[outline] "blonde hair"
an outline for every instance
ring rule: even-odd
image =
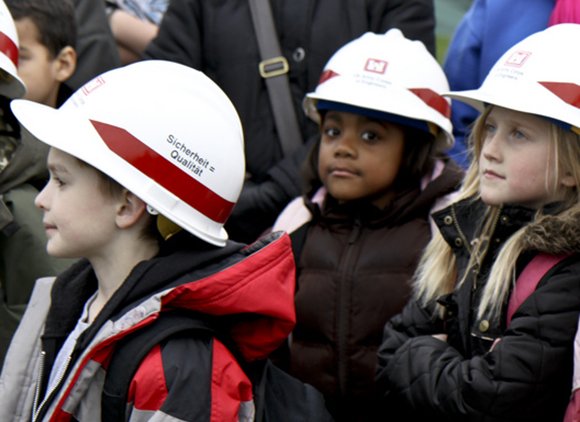
[[[434,301],[443,295],[450,293],[463,282],[469,272],[478,268],[488,251],[489,241],[501,212],[501,207],[488,206],[485,213],[484,221],[478,236],[472,244],[465,246],[471,247],[470,260],[460,280],[455,257],[450,247],[437,230],[427,246],[414,277],[414,295],[424,306]],[[523,240],[526,225],[511,236],[502,247],[490,271],[477,312],[477,317],[499,318],[504,303],[515,280],[515,266],[517,259],[525,249]],[[576,183],[580,187],[580,136],[555,124],[551,124],[550,138],[555,166],[552,170],[559,174],[570,175]],[[493,107],[489,107],[476,119],[470,139],[472,146],[472,160],[459,193],[458,200],[470,198],[479,199],[479,157],[482,149],[486,119]],[[580,198],[578,188],[566,188],[559,216],[580,211]],[[538,210],[532,223],[541,223],[545,216]],[[563,188],[557,185],[545,187],[552,190]],[[439,314],[443,313],[443,308],[439,306],[435,309]]]

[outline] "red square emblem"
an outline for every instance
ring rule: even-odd
[[[381,74],[384,74],[386,71],[388,63],[387,61],[377,59],[369,58],[366,63],[365,66],[365,71]]]
[[[100,77],[98,77],[90,81],[83,86],[82,91],[85,95],[89,95],[92,92],[106,83],[104,79]]]
[[[524,65],[524,64],[531,55],[532,54],[531,52],[523,51],[516,51],[509,57],[505,63],[505,65],[515,67],[520,67]]]

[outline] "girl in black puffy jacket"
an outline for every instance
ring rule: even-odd
[[[414,298],[385,328],[377,375],[385,411],[395,420],[466,421],[562,421],[570,395],[573,359],[573,344],[580,308],[580,232],[580,207],[578,189],[580,181],[580,110],[572,98],[579,93],[580,60],[565,53],[564,41],[580,40],[580,25],[566,24],[556,26],[530,36],[510,49],[495,65],[481,87],[477,90],[449,93],[453,97],[478,107],[483,111],[472,130],[473,160],[464,181],[459,201],[434,215],[439,231],[427,248],[416,274]],[[542,278],[537,286],[512,313],[507,310],[517,278],[532,258],[539,254],[558,255],[562,259],[546,273],[536,273]]]

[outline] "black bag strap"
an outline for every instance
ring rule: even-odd
[[[123,338],[116,347],[109,364],[102,393],[101,408],[101,420],[109,422],[126,421],[127,396],[131,382],[142,361],[154,346],[171,337],[178,336],[196,336],[205,335],[219,338],[234,356],[252,382],[256,409],[254,422],[274,422],[287,419],[287,412],[291,411],[297,416],[296,422],[305,422],[314,421],[324,422],[333,421],[325,407],[323,395],[312,386],[305,384],[278,368],[268,359],[251,362],[243,361],[223,330],[219,328],[219,322],[200,314],[184,313],[173,311],[161,315],[154,323]],[[277,403],[266,407],[266,403]]]
[[[216,332],[209,322],[201,316],[183,315],[173,312],[170,317],[166,317],[162,314],[157,320],[150,325],[127,336],[121,340],[114,351],[108,368],[102,393],[101,408],[102,415],[100,420],[107,421],[126,421],[125,413],[130,383],[142,361],[154,346],[175,335],[189,334],[215,336]]]
[[[265,403],[277,403],[277,406],[268,406],[262,409],[263,414],[259,419],[264,422],[275,422],[289,420],[293,422],[333,422],[332,418],[326,407],[323,395],[311,385],[302,382],[280,369],[268,359],[263,365],[260,379],[256,382],[260,392],[255,392],[258,402]],[[288,414],[290,408],[292,415]]]
[[[259,72],[261,76],[265,80],[274,117],[275,124],[284,156],[288,156],[302,144],[302,137],[299,127],[295,108],[293,102],[288,79],[289,64],[286,58],[282,55],[271,9],[270,0],[249,0],[249,4],[261,58],[259,65]]]
[[[290,238],[295,262],[297,266],[298,266],[303,248],[306,240],[306,236],[308,231],[312,224],[312,219],[299,227],[290,233],[289,234]]]

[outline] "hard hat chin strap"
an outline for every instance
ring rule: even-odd
[[[167,240],[172,236],[182,230],[182,228],[161,214],[155,209],[148,204],[146,208],[149,215],[157,216],[156,223],[157,229],[165,241]]]
[[[173,222],[162,215],[159,214],[157,217],[157,228],[164,240],[167,240],[175,234],[181,231],[182,228]]]

